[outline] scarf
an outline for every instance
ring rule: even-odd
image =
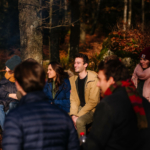
[[[133,109],[136,114],[138,123],[138,127],[139,129],[143,128],[147,128],[148,126],[147,120],[144,108],[143,107],[142,100],[141,96],[140,98],[133,83],[131,80],[127,80],[125,81],[119,81],[109,87],[106,91],[104,95],[104,97],[108,95],[111,95],[114,91],[116,88],[121,87],[125,87],[125,89],[132,105]]]
[[[15,82],[14,73],[10,74],[7,72],[5,74],[5,78],[11,82]]]
[[[136,67],[132,76],[132,80],[136,88],[137,88],[138,80],[138,79],[143,80],[145,80],[143,88],[143,97],[145,97],[150,103],[150,67],[144,70],[142,68],[140,64],[139,63]]]

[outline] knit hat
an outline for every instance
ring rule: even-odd
[[[7,66],[10,70],[14,70],[15,67],[20,64],[22,60],[21,59],[19,56],[15,55],[14,56],[10,58],[10,59],[6,61],[5,66]]]
[[[150,47],[146,47],[140,54],[140,58],[142,58],[146,59],[150,61]]]

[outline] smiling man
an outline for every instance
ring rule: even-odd
[[[85,55],[80,53],[76,55],[74,64],[75,72],[79,74],[77,75],[75,75],[70,78],[71,90],[70,101],[71,103],[70,114],[72,117],[72,119],[76,128],[77,128],[78,135],[80,138],[80,133],[83,132],[86,134],[86,125],[91,123],[93,120],[93,114],[94,110],[100,99],[100,91],[98,87],[96,85],[98,80],[97,79],[97,75],[95,72],[87,70],[86,69],[88,65],[88,57]]]
[[[104,97],[101,101],[97,106],[94,116],[94,120],[89,135],[85,144],[85,150],[114,150],[137,150],[141,141],[138,143],[139,133],[139,129],[147,128],[147,121],[144,108],[143,109],[142,99],[138,95],[134,86],[132,82],[129,78],[129,74],[127,69],[119,59],[114,57],[113,59],[107,59],[107,61],[101,61],[98,68],[99,72],[98,71],[98,76],[99,82],[98,80],[97,86],[100,88],[104,95]]]

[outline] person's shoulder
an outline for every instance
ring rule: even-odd
[[[66,83],[69,83],[69,81],[70,83],[69,78],[64,78],[64,82]]]
[[[87,70],[88,74],[88,76],[95,78],[97,78],[97,73],[96,72],[91,70]]]
[[[69,80],[71,82],[75,82],[75,80],[76,80],[78,76],[76,75],[74,75],[70,77]]]

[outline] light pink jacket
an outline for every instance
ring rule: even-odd
[[[132,76],[132,80],[136,88],[137,88],[138,80],[138,79],[145,80],[143,88],[143,97],[145,97],[150,103],[150,67],[144,70],[142,68],[140,64],[139,63],[136,67]]]

